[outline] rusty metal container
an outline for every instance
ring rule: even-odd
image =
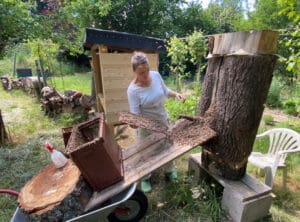
[[[67,141],[66,152],[71,158],[80,170],[83,176],[92,187],[94,190],[98,191],[122,180],[123,178],[123,172],[121,152],[120,148],[109,133],[109,131],[106,125],[103,113],[100,116],[92,120],[80,124],[73,127],[70,134],[70,129],[65,130],[64,140]],[[67,137],[69,133],[70,138]]]

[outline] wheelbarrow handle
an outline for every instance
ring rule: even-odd
[[[4,189],[0,189],[0,193],[8,194],[13,195],[18,197],[19,193],[20,192],[14,191],[16,190]]]

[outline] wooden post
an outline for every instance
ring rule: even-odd
[[[203,147],[202,162],[204,167],[228,179],[238,180],[244,176],[246,168],[248,156],[250,155],[262,114],[272,78],[273,71],[277,58],[275,55],[277,46],[277,41],[278,33],[274,31],[252,31],[248,32],[241,32],[216,35],[210,37],[209,59],[208,66],[203,86],[203,93],[200,101],[198,113],[201,116],[210,115],[214,118],[210,125],[211,128],[216,131],[218,136],[210,141]]]
[[[102,79],[101,77],[100,62],[98,50],[98,45],[95,45],[92,49],[92,56],[93,72],[94,82],[96,90],[96,97],[97,111],[100,112],[104,112],[103,105],[100,100],[100,95],[103,94]]]
[[[16,59],[17,55],[15,51],[14,53],[13,62],[13,75],[15,78],[16,74]]]
[[[2,118],[1,109],[0,112],[0,146],[4,144],[8,141],[8,137],[6,132],[4,123]]]

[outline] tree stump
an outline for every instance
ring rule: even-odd
[[[44,222],[56,221],[55,222],[68,220],[82,214],[86,205],[91,197],[93,192],[91,188],[83,179],[79,170],[71,160],[68,160],[68,163],[62,168],[56,168],[54,164],[50,164],[34,177],[21,189],[18,200],[20,208],[29,221],[46,221]]]
[[[212,36],[210,40],[211,45],[208,66],[204,82],[202,95],[199,106],[198,114],[202,117],[208,114],[214,118],[210,124],[210,128],[217,132],[218,136],[209,141],[203,148],[202,161],[204,167],[228,179],[238,180],[244,176],[246,168],[248,156],[250,155],[263,111],[268,92],[272,78],[272,73],[275,66],[277,57],[274,55],[276,51],[276,45],[278,33],[271,31],[258,31],[254,32],[247,32],[231,33],[220,35]]]

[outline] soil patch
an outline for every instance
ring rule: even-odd
[[[273,117],[275,122],[280,122],[280,123],[288,121],[290,119],[295,119],[295,120],[299,118],[295,117],[294,117],[290,115],[284,113],[278,110],[272,110],[268,108],[265,108],[264,111],[263,115],[268,115]]]

